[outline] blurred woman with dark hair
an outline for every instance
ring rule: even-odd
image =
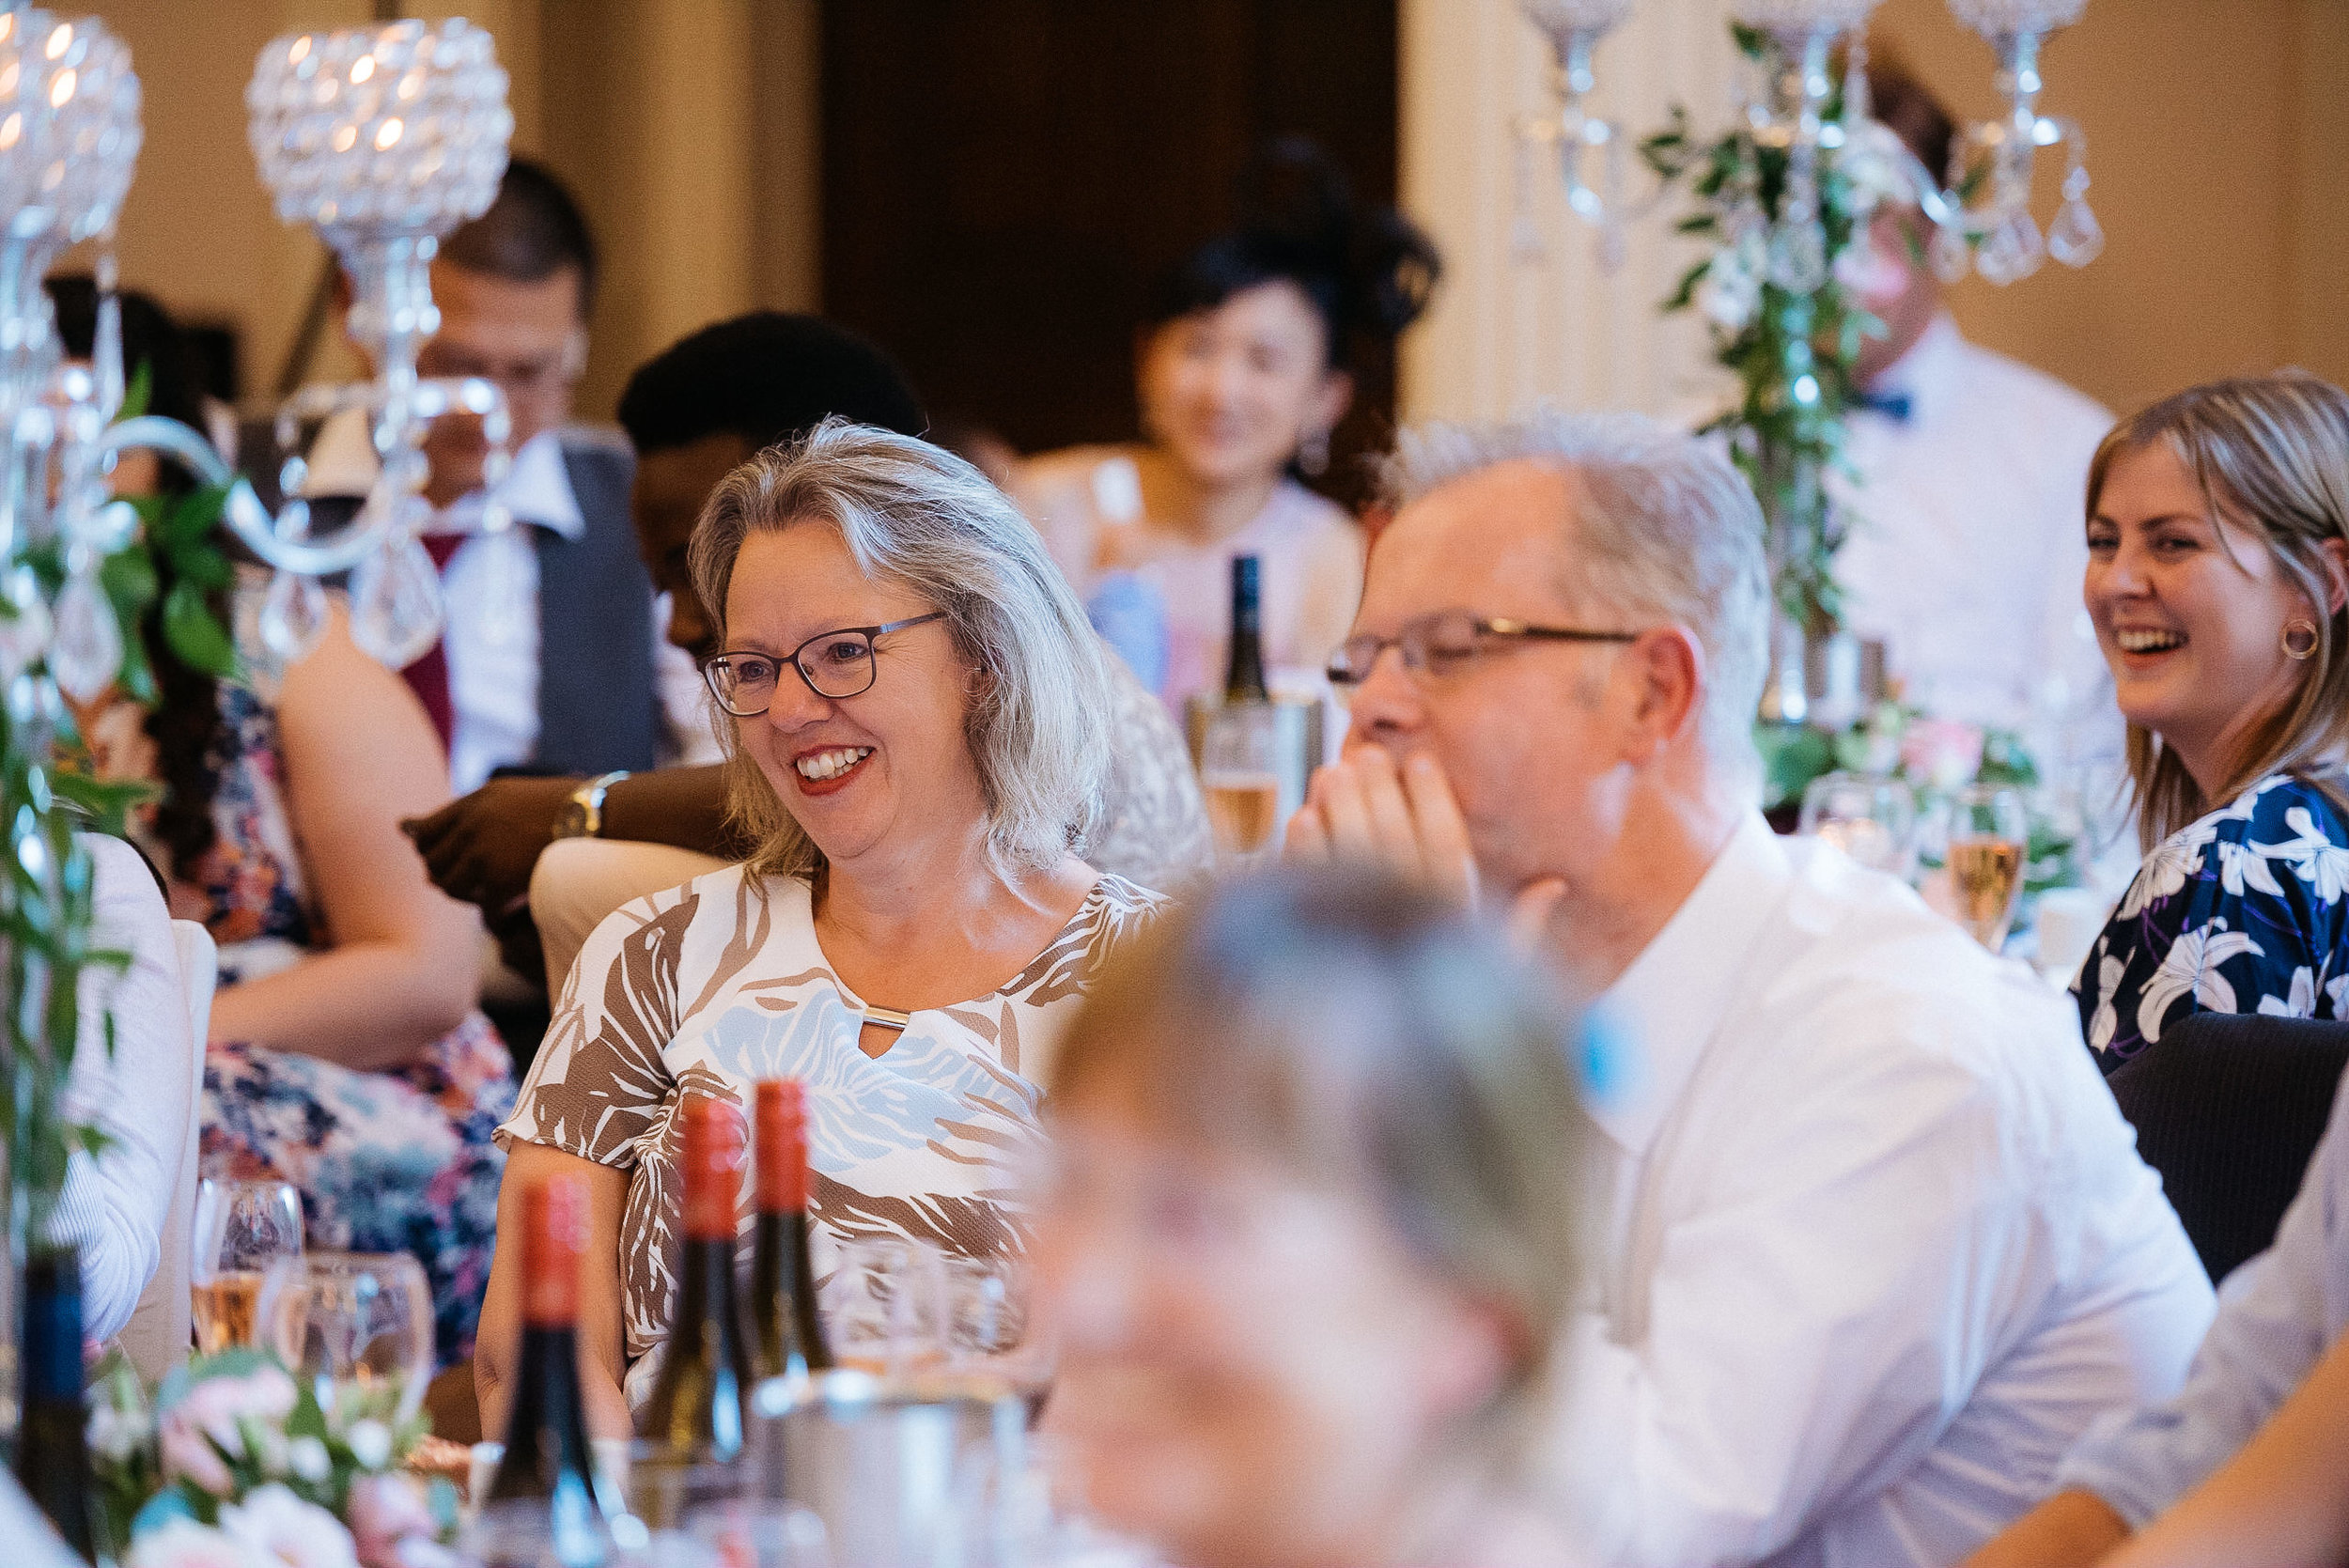
[[[1044,1421],[1085,1508],[1110,1527],[1145,1538],[1171,1561],[1230,1568],[1319,1568],[1326,1564],[1562,1565],[1573,1557],[1531,1484],[1546,1413],[1554,1410],[1553,1327],[1565,1316],[1579,1231],[1580,1110],[1567,1049],[1571,1025],[1542,979],[1463,914],[1383,873],[1290,871],[1222,889],[1172,916],[1104,974],[1070,1027],[1046,1116],[1053,1142],[1034,1209],[1039,1305],[1058,1335],[1059,1371]]]
[[[1331,435],[1352,401],[1352,353],[1365,340],[1392,339],[1422,313],[1440,268],[1433,243],[1398,212],[1357,207],[1343,175],[1313,143],[1294,138],[1272,144],[1251,169],[1240,225],[1204,242],[1162,279],[1138,340],[1137,386],[1143,441],[1130,445],[1078,447],[1041,456],[1021,466],[1012,490],[1084,599],[1112,574],[1130,573],[1162,605],[1167,632],[1163,678],[1137,670],[1179,714],[1186,697],[1221,687],[1230,613],[1230,559],[1247,553],[1262,559],[1263,644],[1268,667],[1318,670],[1348,629],[1361,589],[1362,540],[1353,519],[1298,481],[1326,470]]]

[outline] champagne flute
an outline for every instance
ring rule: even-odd
[[[433,1369],[434,1318],[429,1289],[421,1265],[406,1254],[322,1252],[280,1260],[267,1274],[260,1303],[261,1343],[313,1389],[320,1405],[342,1424],[369,1418],[395,1428],[413,1415],[421,1403]]]
[[[1952,796],[1948,809],[1946,859],[1957,920],[1978,940],[1995,952],[2003,944],[2015,908],[2028,851],[2028,820],[2021,794],[2012,786],[1977,784],[1965,787]]]
[[[303,1255],[304,1235],[299,1193],[283,1181],[241,1181],[207,1177],[200,1182],[195,1201],[192,1237],[191,1281],[192,1309],[198,1347],[205,1355],[256,1346],[258,1308],[267,1272],[278,1261]]]
[[[1201,783],[1220,860],[1240,862],[1273,845],[1278,835],[1281,788],[1277,741],[1278,711],[1270,703],[1228,703],[1210,715],[1201,751]]]
[[[1891,778],[1847,772],[1830,772],[1813,780],[1804,792],[1799,816],[1799,832],[1833,845],[1857,862],[1906,879],[1914,865],[1915,806],[1907,787]]]

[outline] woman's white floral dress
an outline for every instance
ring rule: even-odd
[[[2229,804],[2173,834],[2150,853],[2074,983],[2087,1038],[2107,1073],[2155,1043],[2174,1021],[2198,1010],[2325,1018],[2349,1017],[2349,816],[2323,788],[2280,772],[2263,778]]]

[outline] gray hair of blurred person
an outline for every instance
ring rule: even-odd
[[[1447,484],[1507,461],[1526,460],[1571,472],[1579,489],[1573,517],[1560,519],[1561,590],[1578,613],[1676,624],[1694,635],[1705,661],[1700,729],[1710,761],[1748,782],[1759,776],[1751,732],[1766,673],[1771,598],[1763,544],[1764,520],[1752,489],[1719,445],[1642,415],[1622,412],[1574,413],[1545,407],[1517,421],[1484,426],[1436,424],[1403,432],[1382,471],[1387,497],[1397,509]]]
[[[689,560],[695,587],[723,641],[731,575],[747,536],[817,522],[835,529],[862,572],[902,584],[944,614],[957,649],[981,677],[965,719],[966,742],[980,778],[988,823],[988,853],[1008,880],[1022,869],[1045,869],[1083,844],[1100,810],[1112,697],[1102,652],[1081,606],[1026,520],[979,471],[961,458],[920,440],[832,417],[798,438],[763,450],[727,475],[706,505],[693,535]],[[718,714],[715,722],[727,755],[730,808],[739,827],[759,846],[748,864],[761,874],[809,877],[824,860],[737,739],[734,722]]]
[[[1107,969],[1074,1019],[1057,1063],[1047,1123],[1100,1097],[1138,1106],[1155,1131],[1179,1146],[1268,1160],[1315,1188],[1365,1195],[1421,1265],[1470,1297],[1506,1305],[1524,1332],[1513,1375],[1475,1421],[1504,1464],[1531,1461],[1552,1377],[1553,1331],[1567,1311],[1583,1229],[1579,1204],[1583,1113],[1571,1055],[1579,1029],[1548,979],[1482,924],[1421,888],[1376,867],[1289,867],[1221,885],[1196,903],[1178,907]]]

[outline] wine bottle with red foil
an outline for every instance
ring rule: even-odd
[[[733,1463],[741,1453],[745,1435],[744,1398],[753,1380],[750,1347],[740,1316],[734,1269],[737,1205],[745,1137],[740,1113],[732,1102],[688,1094],[682,1109],[682,1243],[678,1263],[678,1303],[659,1380],[639,1422],[640,1435],[650,1441],[663,1464],[698,1466]]]
[[[623,1510],[596,1471],[586,1424],[577,1339],[582,1255],[587,1225],[587,1188],[578,1175],[558,1174],[529,1188],[523,1197],[523,1333],[517,1366],[516,1392],[503,1455],[465,1544],[467,1556],[490,1568],[599,1568],[617,1554],[608,1520]]]
[[[830,1370],[836,1365],[818,1315],[810,1250],[807,1115],[804,1087],[795,1080],[758,1081],[755,1088],[756,1199],[751,1290],[754,1319],[754,1366],[759,1378]]]
[[[94,1500],[86,1443],[80,1266],[76,1249],[46,1247],[28,1257],[23,1277],[22,1405],[13,1468],[24,1490],[76,1555],[86,1561],[96,1561]]]

